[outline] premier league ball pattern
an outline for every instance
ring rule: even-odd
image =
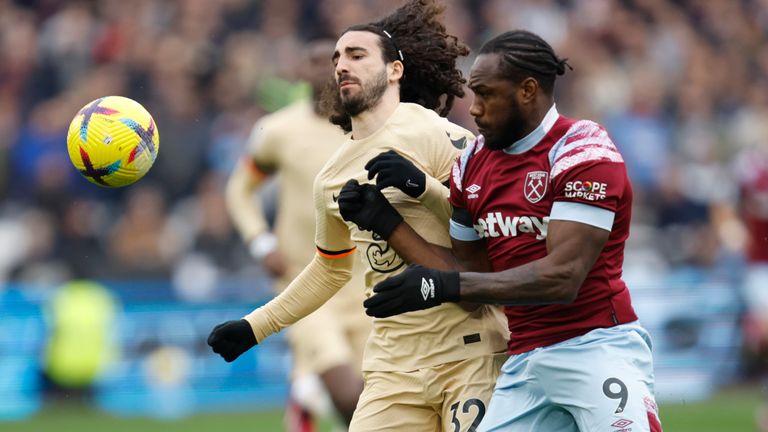
[[[120,187],[129,185],[139,180],[149,171],[157,156],[159,148],[159,134],[153,118],[145,108],[134,100],[119,96],[107,96],[93,101],[83,107],[75,116],[70,125],[67,138],[69,156],[76,169],[89,181],[103,187]]]

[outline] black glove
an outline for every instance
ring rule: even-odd
[[[377,188],[371,184],[359,184],[357,180],[351,179],[344,185],[339,194],[338,199],[339,210],[343,219],[356,224],[363,230],[373,231],[384,239],[388,239],[395,227],[403,221],[402,217]]]
[[[373,158],[365,165],[365,169],[368,170],[368,179],[371,180],[376,175],[376,185],[379,190],[389,187],[395,187],[410,196],[416,198],[424,193],[426,186],[426,175],[421,171],[410,161],[395,151],[392,150],[381,153]]]
[[[241,354],[258,344],[250,325],[245,319],[227,321],[214,327],[207,340],[208,345],[211,346],[213,351],[223,357],[225,361],[231,362],[238,358]]]
[[[437,306],[445,302],[456,302],[460,300],[459,283],[459,273],[454,271],[443,271],[427,268],[417,265],[411,265],[405,271],[398,275],[387,279],[375,285],[373,289],[375,294],[363,302],[367,315],[379,318],[383,318],[407,312],[426,309]]]

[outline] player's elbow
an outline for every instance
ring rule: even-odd
[[[572,284],[564,284],[559,285],[555,292],[554,301],[552,302],[559,304],[570,304],[574,302],[578,296],[579,286]]]
[[[242,166],[238,166],[232,174],[227,180],[225,188],[225,199],[228,205],[230,206],[240,200],[248,196],[249,189],[247,183],[247,172],[243,171]]]
[[[335,282],[340,285],[344,285],[349,282],[352,278],[352,269],[334,269],[332,276]]]
[[[568,304],[572,303],[576,300],[580,288],[585,277],[576,266],[570,265],[562,265],[551,269],[549,276],[551,289],[551,302],[559,304]]]
[[[326,278],[327,283],[340,287],[344,285],[352,279],[352,274],[354,259],[354,255],[350,255],[333,259],[328,259],[316,254],[311,264],[318,266],[318,271],[322,273],[324,278]]]

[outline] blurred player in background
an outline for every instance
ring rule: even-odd
[[[746,309],[744,332],[744,340],[748,373],[755,375],[764,380],[768,379],[768,144],[762,141],[752,147],[744,149],[735,159],[734,168],[734,177],[738,183],[739,197],[739,211],[747,237],[746,250],[745,254],[747,263],[742,290]],[[763,402],[757,413],[758,428],[762,432],[768,432],[768,402]]]
[[[352,177],[357,182],[369,180],[365,162],[378,155],[401,169],[381,174],[379,186],[397,186],[383,191],[420,235],[447,247],[449,210],[446,185],[459,147],[473,138],[471,133],[441,117],[450,110],[454,97],[463,95],[464,80],[456,66],[457,57],[468,54],[468,49],[447,33],[440,17],[445,8],[432,0],[412,0],[381,21],[349,28],[337,42],[333,57],[338,88],[332,95],[338,111],[331,120],[353,134],[322,170],[315,182],[316,234],[316,254],[311,262],[280,296],[240,320],[229,321],[214,328],[208,343],[229,362],[269,335],[301,319],[332,297],[349,279],[355,254],[365,262],[367,291],[377,282],[406,268],[406,263],[386,244],[390,226],[379,226],[377,236],[341,219],[337,202],[345,182]],[[500,367],[505,358],[506,331],[500,310],[492,306],[448,303],[434,311],[417,312],[375,321],[367,343],[363,365],[365,386],[349,429],[355,432],[396,431],[473,431],[482,418]]]
[[[376,285],[374,296],[366,300],[367,313],[380,319],[462,301],[505,305],[511,336],[509,347],[510,359],[504,364],[489,407],[478,431],[661,431],[654,395],[654,379],[650,337],[637,321],[628,290],[621,277],[625,242],[629,234],[632,192],[623,160],[604,128],[591,120],[573,120],[560,115],[555,106],[553,92],[555,77],[564,73],[567,65],[541,37],[526,31],[511,31],[490,40],[482,48],[472,68],[468,86],[476,94],[470,110],[481,133],[456,162],[451,180],[450,201],[454,208],[450,224],[452,249],[429,243],[405,222],[391,229],[390,245],[407,261],[419,264]],[[361,209],[344,214],[346,219],[377,232],[384,219],[403,220],[374,186],[360,187],[355,195],[340,198],[340,205]],[[377,208],[375,221],[366,209]]]
[[[329,81],[331,69],[329,61],[334,49],[334,39],[317,39],[307,45],[301,74],[312,86],[312,99],[298,102],[263,118],[254,126],[249,145],[249,153],[237,167],[228,181],[226,198],[230,214],[241,235],[249,244],[252,254],[277,281],[275,286],[282,290],[312,259],[314,232],[314,212],[311,203],[313,178],[345,139],[342,130],[328,122],[319,105],[320,94]],[[321,380],[340,416],[349,424],[363,385],[360,371],[364,346],[371,325],[362,308],[364,282],[362,268],[358,264],[349,283],[329,302],[291,328],[288,337],[293,355],[292,400],[286,419],[289,430],[304,431],[311,430],[307,411],[321,411],[316,406],[325,394],[317,393],[317,376]],[[254,193],[262,189],[267,179],[278,174],[278,210],[273,234],[269,229],[259,200],[254,200]]]

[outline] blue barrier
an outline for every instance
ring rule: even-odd
[[[259,409],[284,405],[288,392],[290,354],[283,334],[274,335],[232,363],[227,363],[210,351],[205,341],[211,328],[222,321],[242,316],[265,301],[189,303],[176,298],[169,283],[155,282],[145,284],[136,282],[108,285],[119,301],[112,334],[118,353],[94,383],[94,402],[102,409],[115,415],[171,418],[182,417],[194,412]],[[673,284],[661,283],[631,285],[632,297],[641,320],[654,338],[657,396],[659,402],[703,399],[718,387],[736,377],[739,367],[740,330],[738,320],[742,308],[736,286],[726,283],[683,282],[676,280]],[[17,420],[33,414],[42,406],[43,399],[40,373],[48,332],[43,315],[44,306],[55,290],[12,286],[0,292],[0,403],[0,420]]]
[[[33,414],[41,407],[42,401],[40,394],[41,381],[39,373],[41,354],[44,345],[46,333],[39,302],[19,291],[7,291],[0,294],[0,378],[0,420],[17,420]]]
[[[154,292],[151,297],[122,295],[112,334],[118,354],[93,384],[95,402],[101,409],[116,415],[173,418],[196,412],[230,409],[249,409],[283,405],[287,396],[290,365],[290,355],[283,334],[275,335],[234,362],[227,363],[211,351],[205,342],[210,331],[219,322],[243,316],[259,304],[227,303],[191,304],[172,300],[168,293]],[[13,288],[0,292],[0,382],[0,420],[17,420],[33,414],[42,406],[41,383],[42,359],[47,338],[47,328],[43,316],[43,308],[48,298],[45,291]]]

